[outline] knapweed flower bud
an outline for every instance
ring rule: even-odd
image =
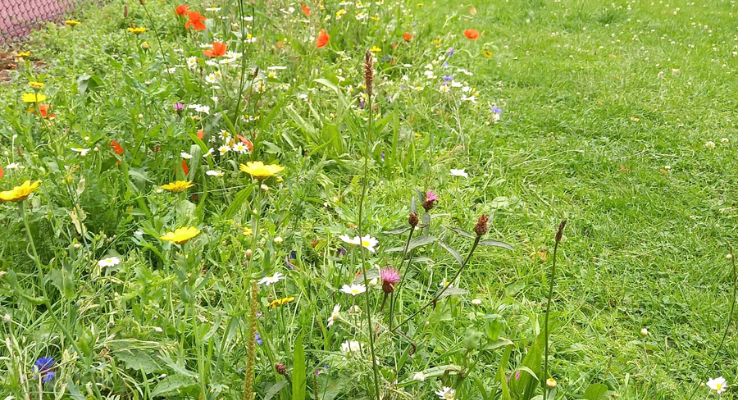
[[[410,212],[408,219],[408,222],[411,227],[414,228],[418,225],[419,221],[419,219],[418,215],[414,212]]]
[[[435,193],[431,191],[427,191],[425,195],[425,197],[424,201],[422,205],[425,210],[425,211],[429,212],[435,205],[438,201],[438,197]]]
[[[367,95],[371,97],[373,92],[372,88],[373,82],[373,64],[372,53],[368,50],[365,56],[364,72],[365,78],[365,83]]]
[[[563,231],[566,225],[567,220],[563,220],[559,225],[558,230],[556,234],[555,241],[559,243],[561,241],[563,233]]]
[[[276,363],[275,365],[275,369],[278,374],[285,376],[287,376],[288,373],[286,365],[282,363]]]
[[[488,232],[488,216],[484,214],[482,214],[479,218],[474,228],[474,231],[477,236],[480,237],[484,235]]]
[[[556,380],[553,378],[551,377],[546,380],[546,384],[547,388],[552,389],[556,388],[557,384]]]
[[[394,268],[390,267],[385,268],[381,269],[380,274],[382,288],[385,293],[391,293],[395,290],[395,286],[400,280],[400,275],[398,271]]]

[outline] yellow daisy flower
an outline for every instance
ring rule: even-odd
[[[131,27],[126,30],[130,33],[136,34],[136,35],[144,33],[147,29],[144,27]]]
[[[280,299],[276,299],[271,302],[269,306],[272,308],[275,308],[293,302],[295,298],[293,297],[285,297]]]
[[[31,56],[31,52],[29,51],[18,51],[16,55],[17,58],[27,58]]]
[[[485,49],[482,50],[482,55],[486,58],[491,58],[493,54],[491,50],[485,48]]]
[[[200,234],[200,230],[195,227],[181,227],[172,232],[169,232],[160,237],[161,240],[172,242],[178,244],[183,244]]]
[[[274,164],[267,165],[260,161],[255,161],[253,162],[249,162],[240,166],[240,170],[258,179],[265,179],[274,176],[280,172],[284,170],[284,167]]]
[[[0,202],[17,202],[25,200],[31,194],[40,186],[40,181],[31,182],[30,180],[26,180],[21,186],[17,186],[10,190],[0,192]]]
[[[44,102],[47,98],[47,96],[43,94],[35,93],[24,93],[21,98],[22,102],[27,103],[39,103]]]
[[[65,25],[72,27],[76,26],[80,24],[80,21],[72,19],[70,19],[64,21]]]
[[[39,90],[39,89],[43,89],[45,85],[44,83],[36,81],[32,81],[28,83],[31,88]]]
[[[182,180],[177,181],[166,184],[159,186],[163,189],[175,193],[182,192],[193,186],[193,182]]]
[[[370,48],[370,52],[375,54],[380,52],[383,50],[379,47],[377,46],[373,46]]]

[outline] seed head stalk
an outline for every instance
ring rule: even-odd
[[[364,172],[361,195],[359,200],[358,211],[358,220],[357,229],[360,240],[363,236],[362,228],[363,222],[363,205],[367,190],[367,184],[369,176],[370,140],[370,136],[372,129],[373,112],[372,101],[372,89],[373,73],[372,56],[368,49],[365,56],[364,74],[368,100],[369,117],[368,118],[368,127],[365,139],[364,166]],[[364,246],[360,246],[361,270],[363,275],[365,286],[365,308],[368,324],[369,344],[372,362],[373,376],[376,398],[380,400],[379,383],[379,375],[374,346],[374,335],[370,307],[370,292],[368,283],[367,270],[365,263],[365,250]]]
[[[542,380],[544,400],[547,400],[548,392],[546,385],[546,380],[549,378],[548,373],[549,339],[549,334],[548,325],[551,302],[553,293],[556,273],[556,255],[559,243],[560,243],[567,220],[563,220],[559,225],[555,238],[555,243],[553,253],[552,268],[551,272],[550,283],[545,313],[544,329],[545,339],[544,373]]]

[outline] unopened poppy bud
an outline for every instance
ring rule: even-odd
[[[128,9],[127,5],[124,5],[123,16],[125,18],[129,17],[128,16]]]
[[[419,219],[418,215],[414,212],[410,212],[408,219],[408,222],[411,227],[414,228],[418,225],[419,221]]]
[[[551,377],[546,380],[546,384],[549,389],[553,389],[556,388],[557,384],[556,380],[553,378]]]
[[[488,232],[488,216],[483,214],[479,217],[479,218],[474,228],[474,231],[478,237],[480,237],[484,235]]]
[[[287,376],[288,373],[286,365],[282,363],[276,363],[275,365],[275,369],[278,374],[285,376]]]

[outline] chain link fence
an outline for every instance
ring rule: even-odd
[[[0,45],[7,45],[22,39],[36,28],[50,21],[62,21],[65,14],[71,11],[86,0],[0,0]]]

